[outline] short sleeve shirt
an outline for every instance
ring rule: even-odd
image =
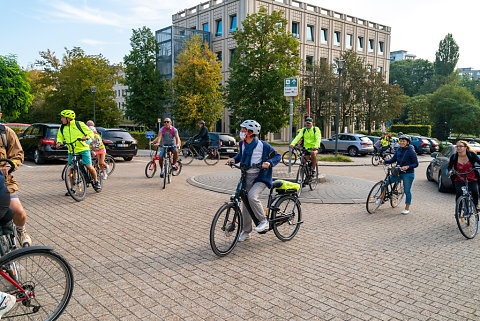
[[[176,142],[175,137],[178,133],[177,129],[173,127],[171,127],[170,129],[166,129],[165,126],[161,128],[159,132],[159,135],[162,134],[162,146],[172,146],[176,145]],[[172,133],[172,129],[173,128],[173,136]]]

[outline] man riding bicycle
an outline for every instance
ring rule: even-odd
[[[386,151],[391,148],[392,139],[391,135],[387,134],[386,132],[382,132],[382,136],[380,142],[381,142],[381,146],[380,150],[382,154],[385,154]]]
[[[197,135],[193,136],[193,140],[194,140],[193,146],[195,147],[199,154],[202,158],[205,157],[205,149],[201,147],[203,147],[207,148],[209,145],[210,141],[208,128],[205,126],[205,122],[202,120],[198,122],[198,125],[200,129],[200,131]]]
[[[94,181],[93,185],[94,189],[100,189],[100,184],[95,169],[92,164],[90,148],[89,143],[87,143],[87,139],[94,140],[94,133],[90,130],[86,124],[80,121],[75,121],[75,112],[71,110],[64,110],[59,114],[61,117],[62,126],[57,134],[56,147],[59,149],[64,140],[68,144],[73,144],[75,147],[75,153],[80,155],[82,163],[90,173]],[[72,160],[73,149],[71,145],[68,145],[68,163],[71,164]],[[64,196],[70,196],[69,191]],[[80,138],[80,141],[76,140]]]
[[[271,147],[268,143],[257,138],[260,132],[261,127],[259,123],[253,120],[246,120],[240,125],[241,129],[240,135],[239,152],[235,157],[228,159],[226,165],[232,162],[236,163],[240,162],[247,166],[261,163],[261,169],[257,168],[251,168],[247,170],[246,183],[246,188],[248,192],[248,203],[259,223],[254,229],[257,232],[262,232],[269,229],[269,224],[266,218],[262,203],[259,198],[261,193],[267,187],[272,188],[273,167],[279,163],[281,159],[281,155]],[[248,238],[252,230],[252,219],[244,203],[242,203],[242,211],[243,223],[242,232],[239,237],[239,241],[243,241]]]
[[[159,163],[161,171],[160,172],[160,177],[163,178],[163,159],[166,154],[167,148],[173,149],[173,159],[172,168],[175,170],[179,169],[176,165],[178,157],[178,150],[181,144],[180,138],[177,129],[173,126],[170,118],[165,118],[164,123],[166,125],[160,128],[158,135],[150,144],[155,144],[155,146],[159,146],[161,141],[162,145],[159,155]]]
[[[297,135],[294,140],[290,143],[290,147],[294,148],[298,141],[303,138],[303,148],[310,150],[310,155],[306,155],[305,158],[308,160],[311,156],[312,160],[317,160],[317,155],[321,140],[321,132],[319,128],[314,126],[312,118],[305,118],[305,126]],[[317,161],[312,161],[312,175],[314,175],[317,168]]]

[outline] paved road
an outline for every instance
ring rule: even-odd
[[[363,204],[302,204],[304,223],[294,240],[283,243],[276,239],[273,233],[254,235],[249,241],[239,244],[232,254],[224,258],[217,258],[209,248],[208,234],[212,216],[220,205],[228,199],[227,195],[199,188],[187,183],[187,178],[213,171],[228,171],[223,165],[208,167],[200,162],[184,167],[184,171],[164,190],[160,190],[160,178],[145,179],[144,168],[147,159],[138,158],[132,162],[120,162],[100,195],[90,190],[85,201],[78,203],[64,195],[65,188],[60,176],[62,165],[24,166],[16,175],[22,187],[20,196],[29,215],[28,227],[36,244],[54,245],[72,264],[76,280],[74,296],[62,320],[390,320],[480,320],[479,298],[480,239],[466,241],[457,230],[454,219],[454,194],[438,194],[435,186],[424,179],[425,163],[419,167],[413,189],[414,195],[411,215],[399,215],[401,209],[384,208],[374,215],[367,214]],[[360,180],[373,182],[383,177],[382,168],[361,167],[330,167],[321,169],[327,175],[352,176]]]

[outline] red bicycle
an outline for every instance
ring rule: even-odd
[[[156,149],[151,151],[151,156],[150,154],[151,159],[147,164],[145,170],[145,174],[147,178],[151,178],[155,175],[157,168],[157,163],[160,159],[158,153],[159,155],[159,151],[160,147],[157,146]],[[172,169],[171,175],[175,176],[179,175],[182,169],[182,162],[178,159],[176,166],[177,164],[177,169]],[[169,158],[167,157],[164,158],[164,163]]]

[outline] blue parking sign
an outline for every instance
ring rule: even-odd
[[[146,134],[146,138],[150,139],[151,138],[155,138],[155,132],[153,131],[147,131]]]

